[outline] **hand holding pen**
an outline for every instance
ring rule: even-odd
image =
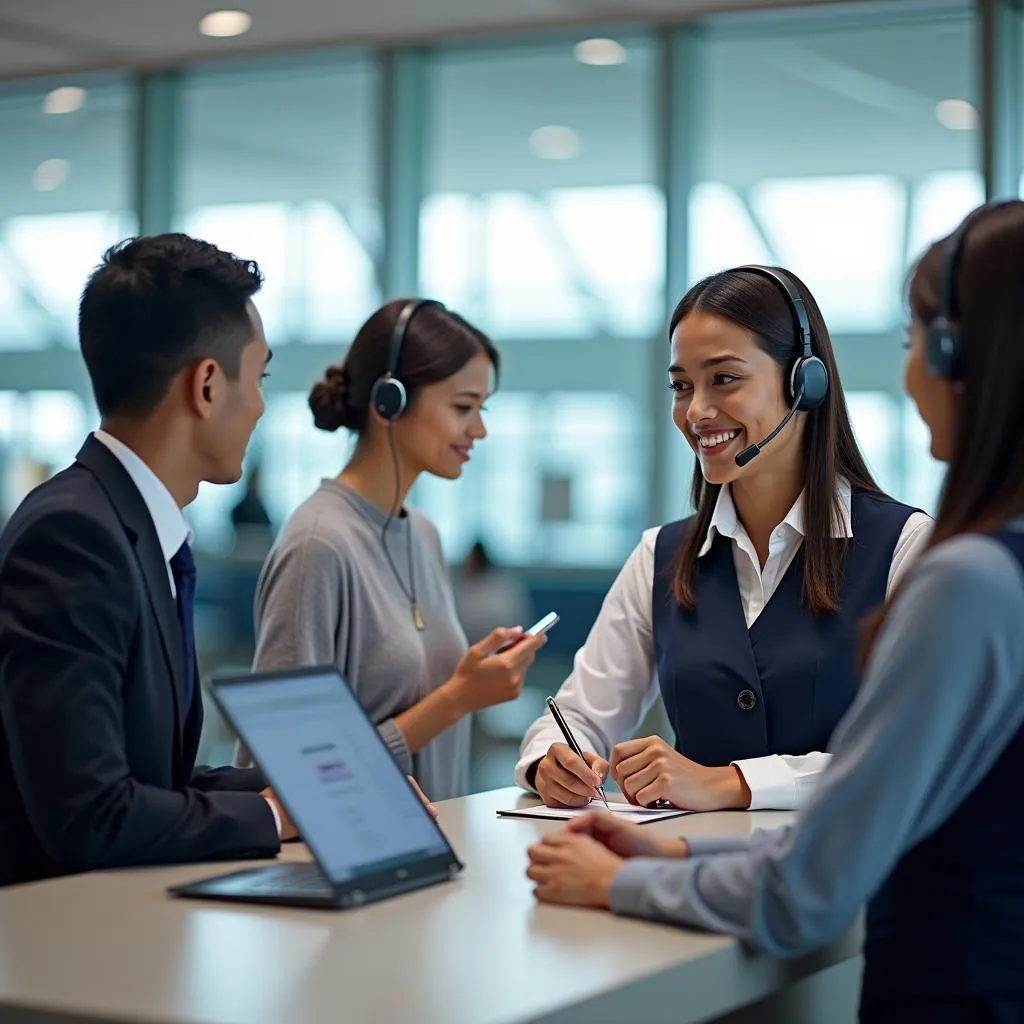
[[[598,796],[609,806],[603,787],[603,781],[608,771],[608,762],[594,753],[584,753],[553,698],[548,697],[546,703],[565,740],[565,744],[552,744],[547,754],[538,764],[534,784],[548,806],[573,807],[582,807]]]

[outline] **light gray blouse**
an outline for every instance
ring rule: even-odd
[[[1019,562],[997,540],[968,534],[937,547],[912,567],[873,653],[861,691],[835,732],[830,748],[833,756],[807,806],[795,824],[742,837],[692,839],[687,860],[628,860],[614,878],[611,902],[617,912],[731,933],[774,955],[797,955],[835,940],[852,923],[861,905],[876,892],[902,855],[938,828],[983,778],[1024,721],[1024,584]]]

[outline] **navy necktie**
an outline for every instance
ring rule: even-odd
[[[196,586],[196,565],[187,539],[170,561],[171,569],[177,593],[176,602],[181,629],[185,670],[184,689],[182,696],[182,719],[187,718],[191,707],[196,687],[196,666],[194,628],[194,606]]]

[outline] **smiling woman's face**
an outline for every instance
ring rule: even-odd
[[[423,387],[407,411],[395,423],[395,440],[406,463],[415,473],[424,472],[446,479],[455,479],[461,476],[465,464],[470,460],[474,443],[485,438],[487,433],[483,418],[484,404],[494,390],[495,382],[494,367],[485,353],[479,353],[467,362],[463,368],[445,380]]]
[[[747,467],[736,466],[735,458],[744,448],[765,438],[789,412],[784,398],[783,370],[757,343],[751,331],[715,314],[693,311],[682,319],[671,336],[670,386],[673,391],[673,420],[699,459],[704,477],[711,484],[725,484],[755,473],[769,472],[782,465],[782,460],[801,459],[805,414],[798,413],[782,432]]]

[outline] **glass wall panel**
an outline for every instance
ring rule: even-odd
[[[645,409],[650,338],[664,322],[665,204],[656,182],[655,92],[657,79],[653,45],[643,37],[619,37],[621,62],[599,66],[584,64],[574,55],[574,39],[527,46],[450,51],[437,54],[429,65],[426,196],[421,209],[421,290],[447,302],[494,337],[506,360],[501,391],[490,405],[489,436],[457,485],[425,479],[417,489],[417,500],[435,517],[452,556],[459,557],[474,539],[484,535],[502,561],[611,567],[628,554],[646,520],[649,422]]]
[[[261,464],[264,500],[277,525],[314,489],[318,474],[306,472],[309,460],[327,438],[315,431],[303,391],[330,361],[340,358],[359,325],[381,302],[382,225],[377,189],[378,67],[370,57],[351,53],[317,53],[194,70],[183,80],[182,143],[177,209],[180,228],[259,263],[266,281],[256,299],[275,358],[267,384],[268,408],[250,447],[249,465]],[[200,546],[212,551],[230,550],[234,538],[229,511],[240,498],[244,483],[230,488],[204,487],[189,513]],[[338,472],[343,452],[336,438],[329,438],[336,452],[329,472]]]
[[[317,55],[229,68],[198,71],[186,77],[183,95],[181,180],[177,206],[182,229],[258,261],[267,277],[259,305],[273,345],[288,341],[340,344],[381,301],[378,274],[382,236],[375,182],[374,144],[376,127],[377,73],[373,61],[351,55]]]
[[[690,195],[689,268],[691,280],[727,266],[747,262],[773,262],[790,268],[808,284],[821,306],[834,341],[858,436],[881,483],[900,497],[934,507],[934,473],[918,471],[925,462],[915,413],[901,397],[905,309],[903,289],[908,264],[983,198],[974,113],[976,102],[975,22],[968,10],[902,13],[896,4],[885,17],[877,5],[800,13],[736,15],[710,22],[698,50],[698,121],[693,155],[697,181]],[[679,467],[691,465],[688,452],[674,446]]]
[[[131,208],[132,89],[121,79],[105,76],[76,76],[71,79],[6,87],[0,90],[0,349],[17,350],[42,349],[54,345],[73,347],[77,344],[77,305],[83,283],[106,247],[134,231],[136,220]]]
[[[63,390],[44,390],[21,392],[0,390],[0,524],[32,489],[72,462],[88,431],[95,428],[97,422],[94,407],[86,405],[76,393]]]

